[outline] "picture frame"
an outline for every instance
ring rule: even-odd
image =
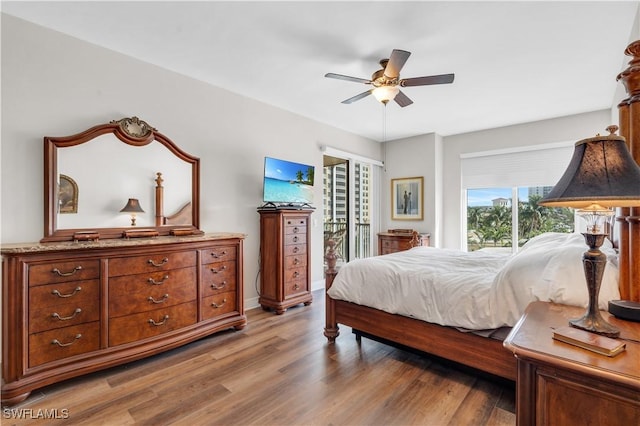
[[[61,214],[74,214],[78,212],[78,186],[74,179],[64,174],[59,174],[58,199],[58,212]]]
[[[423,177],[409,177],[407,178],[401,178],[391,179],[391,216],[392,220],[423,220]]]

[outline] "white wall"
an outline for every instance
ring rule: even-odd
[[[394,228],[410,228],[423,233],[431,233],[431,246],[440,246],[440,226],[442,211],[441,189],[442,181],[441,159],[442,151],[442,138],[434,133],[403,139],[385,142],[385,166],[382,181],[382,214],[381,222],[383,230]],[[391,179],[410,177],[424,177],[423,205],[423,220],[391,220]]]
[[[259,217],[255,209],[262,203],[262,178],[264,157],[268,156],[315,165],[317,171],[322,169],[321,143],[382,161],[379,143],[324,125],[118,53],[67,36],[6,15],[2,15],[2,45],[1,216],[0,239],[3,243],[39,241],[43,236],[43,137],[72,135],[94,125],[125,117],[138,116],[172,139],[185,151],[201,159],[201,229],[207,232],[225,231],[245,233],[245,299],[255,304],[259,243]],[[312,216],[312,280],[320,284],[323,279],[322,187],[320,178],[315,185],[316,212]],[[101,162],[112,162],[114,170],[118,168],[118,158],[100,158]]]

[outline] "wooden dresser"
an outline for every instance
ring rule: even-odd
[[[412,248],[413,230],[390,230],[387,232],[378,233],[378,255],[388,254],[406,250]],[[420,246],[430,246],[430,234],[418,234],[417,239]]]
[[[261,246],[260,251],[260,293],[259,302],[263,309],[273,308],[277,314],[282,314],[289,307],[302,303],[309,305],[312,301],[312,295],[310,289],[310,216],[313,210],[259,209]]]
[[[640,425],[640,324],[615,318],[603,311],[603,316],[621,330],[621,339],[626,342],[626,350],[612,358],[554,340],[552,336],[553,328],[568,325],[568,319],[581,317],[585,309],[543,302],[533,302],[527,309],[523,317],[512,330],[504,344],[517,358],[517,373],[516,412],[518,425],[584,425],[588,424],[609,425]]]
[[[243,234],[220,233],[195,236],[108,240],[92,242],[70,242],[3,245],[2,340],[3,404],[14,404],[26,398],[32,390],[62,380],[163,352],[227,328],[242,329],[246,324],[243,305]]]

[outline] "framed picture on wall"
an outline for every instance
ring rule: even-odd
[[[391,206],[392,212],[391,216],[392,220],[423,220],[423,177],[412,177],[406,178],[391,179]]]

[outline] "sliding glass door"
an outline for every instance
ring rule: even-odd
[[[372,235],[371,223],[372,215],[372,166],[369,164],[352,161],[346,159],[325,155],[323,173],[323,207],[325,250],[329,239],[333,239],[336,243],[336,249],[341,260],[346,261],[353,259],[368,257],[372,255],[371,247]]]

